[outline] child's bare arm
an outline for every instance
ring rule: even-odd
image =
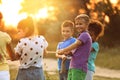
[[[56,57],[58,58],[62,58],[62,59],[67,57],[64,55],[59,55],[56,51]]]
[[[81,45],[82,45],[82,41],[78,40],[76,40],[76,42],[65,48],[57,51],[59,55],[62,54],[69,54],[64,52],[70,51],[76,48]]]
[[[47,49],[44,49],[43,57],[46,57],[47,53]]]
[[[7,44],[6,49],[7,47],[7,51],[9,56],[12,61],[15,60],[16,60],[16,56],[12,48],[11,43],[9,44]]]

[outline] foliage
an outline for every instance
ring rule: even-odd
[[[119,9],[120,4],[120,0],[115,0],[118,1],[116,4],[111,2],[111,0],[48,0],[46,3],[46,0],[35,0],[27,1],[29,0],[24,0],[24,2],[22,4],[22,8],[20,12],[19,13],[25,12],[29,14],[34,15],[41,9],[45,7],[50,8],[48,7],[53,6],[55,7],[55,11],[51,12],[50,11],[48,12],[52,15],[45,19],[41,19],[35,20],[36,22],[36,26],[38,30],[40,35],[44,35],[50,44],[49,46],[51,46],[52,43],[58,43],[62,38],[60,32],[60,27],[63,21],[67,19],[74,21],[74,19],[78,14],[83,13],[87,13],[91,18],[92,19],[96,19],[101,21],[105,26],[105,34],[101,41],[100,42],[103,46],[107,46],[111,47],[115,46],[115,45],[120,43],[120,38],[118,34],[119,34],[120,29],[119,24],[120,26],[120,7]],[[3,31],[7,31],[12,37],[15,42],[15,35],[16,33],[14,29],[10,30],[7,29]],[[49,47],[51,51],[52,48]],[[106,18],[107,16],[107,20]],[[55,50],[54,48],[53,50]]]
[[[102,0],[96,3],[92,2],[90,2],[86,3],[86,7],[88,3],[91,7],[91,8],[88,9],[90,10],[87,10],[89,14],[91,17],[91,18],[100,20],[105,26],[105,33],[104,38],[101,39],[103,39],[102,42],[104,42],[104,46],[108,46],[111,47],[115,46],[115,45],[120,43],[120,38],[118,34],[119,34],[120,29],[119,24],[120,26],[120,10],[118,6],[120,5],[119,3],[120,1],[118,1],[118,4],[114,4],[111,2],[109,1],[111,0]],[[98,17],[94,18],[95,15],[90,15],[94,13],[95,13],[98,15],[96,16]],[[108,22],[106,22],[107,20],[105,19],[106,15],[108,18]],[[84,10],[86,8],[85,6]]]

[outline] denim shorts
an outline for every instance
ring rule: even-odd
[[[44,72],[42,67],[38,68],[39,67],[30,67],[26,69],[19,69],[18,74],[16,78],[16,80],[45,80]]]

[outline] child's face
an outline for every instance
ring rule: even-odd
[[[25,32],[23,30],[18,28],[18,34],[17,32],[18,38],[19,39],[25,37]]]
[[[75,27],[78,33],[79,32],[80,33],[87,30],[88,26],[85,22],[84,19],[78,19],[80,20],[76,20],[75,23]]]
[[[69,27],[62,27],[61,32],[64,39],[65,40],[69,38],[73,35],[73,30]]]

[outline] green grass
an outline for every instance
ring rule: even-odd
[[[14,69],[10,69],[10,77],[11,79],[9,80],[15,80],[17,75],[17,69],[16,68]]]
[[[57,71],[53,73],[56,73],[54,74],[47,74],[49,73],[45,71],[46,79],[47,80],[58,80],[58,75]],[[95,76],[93,80],[120,80],[120,79],[114,78],[109,78],[105,77]],[[15,80],[17,73],[17,69],[10,69],[11,79],[11,80]]]
[[[100,50],[98,54],[95,62],[96,66],[97,66],[105,68],[113,69],[120,70],[120,64],[119,66],[120,62],[119,63],[120,59],[120,52],[119,54],[120,47],[110,48],[100,47]],[[55,56],[55,53],[48,53],[46,57],[48,58],[57,59]]]
[[[98,55],[95,63],[97,66],[106,68],[120,70],[120,65],[119,64],[120,58],[120,54],[119,53],[120,47],[112,48],[108,48],[100,47],[100,51]],[[45,71],[46,79],[47,80],[58,80],[58,74],[56,70],[55,74],[47,74],[49,73]],[[11,80],[15,80],[17,73],[17,69],[13,69],[13,65],[11,65],[10,68]],[[94,80],[120,80],[120,79],[115,78],[111,78],[96,76],[94,76]],[[49,58],[56,59],[55,54],[56,53],[51,53],[53,54],[47,54],[47,56],[45,57]]]
[[[120,47],[112,48],[105,48],[101,47],[101,49],[97,57],[95,64],[98,66],[106,68],[113,69],[120,70],[120,65],[118,64],[120,64],[119,60],[120,62],[120,52],[119,54]]]

